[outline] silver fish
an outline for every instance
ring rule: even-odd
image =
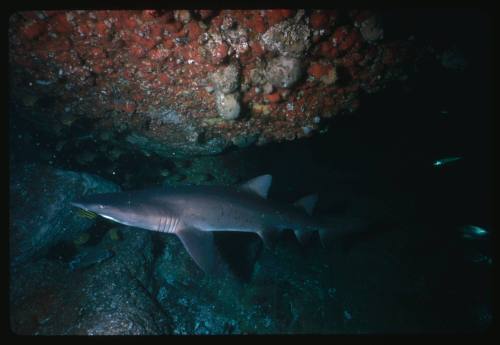
[[[463,237],[467,239],[481,239],[485,238],[489,236],[489,232],[485,229],[477,226],[471,225],[465,225],[460,228]]]
[[[444,158],[434,161],[433,165],[436,167],[441,166],[454,162],[458,161],[464,158],[460,157],[447,157],[445,158]]]

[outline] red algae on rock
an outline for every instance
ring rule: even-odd
[[[112,131],[122,131],[126,123],[128,142],[146,152],[154,152],[163,156],[218,153],[234,143],[247,140],[261,144],[313,135],[318,126],[312,119],[321,117],[328,118],[344,111],[353,111],[359,104],[359,90],[371,93],[381,89],[388,81],[402,78],[405,64],[412,63],[411,47],[407,41],[386,41],[377,13],[369,11],[301,10],[282,9],[260,10],[200,10],[152,11],[27,11],[10,16],[9,39],[12,97],[22,107],[22,97],[35,91],[55,99],[48,111],[57,114],[59,108],[91,120],[88,130],[98,130],[104,127]],[[341,83],[336,82],[341,70],[349,76]]]
[[[279,102],[281,98],[280,93],[276,92],[275,93],[269,94],[265,96],[266,100],[267,100],[271,103],[275,103]]]
[[[326,13],[320,12],[316,12],[311,15],[310,20],[310,24],[312,28],[317,29],[326,29],[328,26],[329,21],[329,17]]]

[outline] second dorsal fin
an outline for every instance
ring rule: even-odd
[[[294,205],[303,209],[304,209],[307,214],[312,215],[313,211],[318,199],[318,195],[316,194],[312,194],[304,197],[298,200],[294,203]]]

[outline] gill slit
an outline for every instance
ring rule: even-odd
[[[175,232],[177,228],[180,221],[180,219],[178,218],[176,218],[175,221],[172,231],[173,232]]]
[[[179,225],[181,222],[182,221],[178,218],[177,217],[176,221],[173,231],[177,231],[177,229]]]
[[[162,221],[161,226],[159,230],[161,232],[165,232],[166,225],[167,223],[167,219],[169,218],[165,217],[161,217]]]
[[[170,217],[166,217],[164,226],[163,231],[164,232],[168,232],[169,226],[168,226],[170,222]]]

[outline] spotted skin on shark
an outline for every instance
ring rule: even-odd
[[[271,175],[262,175],[237,186],[184,186],[153,188],[144,190],[90,195],[75,201],[71,204],[88,212],[93,212],[107,219],[129,226],[176,235],[192,258],[201,269],[207,273],[219,273],[224,264],[215,244],[213,232],[225,231],[232,232],[249,232],[258,234],[268,248],[272,248],[277,238],[284,229],[292,229],[300,243],[307,242],[311,234],[317,231],[322,241],[326,241],[334,232],[311,215],[318,198],[315,194],[304,197],[292,205],[269,200],[268,195],[272,180]]]

